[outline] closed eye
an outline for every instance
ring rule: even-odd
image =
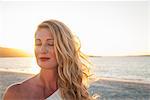
[[[36,42],[35,46],[40,46],[42,44],[37,44]]]
[[[54,46],[54,44],[47,44],[50,46]]]

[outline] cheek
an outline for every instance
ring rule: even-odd
[[[51,51],[51,56],[57,63],[56,55],[54,49]]]
[[[34,51],[35,56],[37,59],[38,53],[39,52],[37,48],[35,48]]]
[[[51,51],[50,50],[51,56],[51,57],[56,59],[56,57],[54,49]]]

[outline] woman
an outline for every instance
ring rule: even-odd
[[[43,99],[50,100],[64,100],[62,99],[69,100],[90,100],[90,97],[86,88],[84,84],[83,84],[86,79],[87,79],[89,70],[88,72],[87,66],[86,59],[80,51],[79,41],[78,43],[70,30],[66,25],[59,21],[55,20],[48,20],[43,22],[38,26],[38,27],[35,34],[35,52],[36,60],[41,69],[39,74],[21,83],[13,85],[7,89],[7,90],[4,96],[4,100],[45,100]]]

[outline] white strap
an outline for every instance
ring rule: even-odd
[[[59,89],[56,90],[58,91],[55,91],[52,95],[45,99],[46,100],[63,100],[61,98]]]

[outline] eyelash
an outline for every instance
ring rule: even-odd
[[[35,46],[40,46],[42,44],[35,44]]]
[[[54,44],[47,44],[50,46],[54,46]]]
[[[34,44],[37,46],[41,46],[43,44]],[[54,44],[47,44],[50,46],[54,46]]]

